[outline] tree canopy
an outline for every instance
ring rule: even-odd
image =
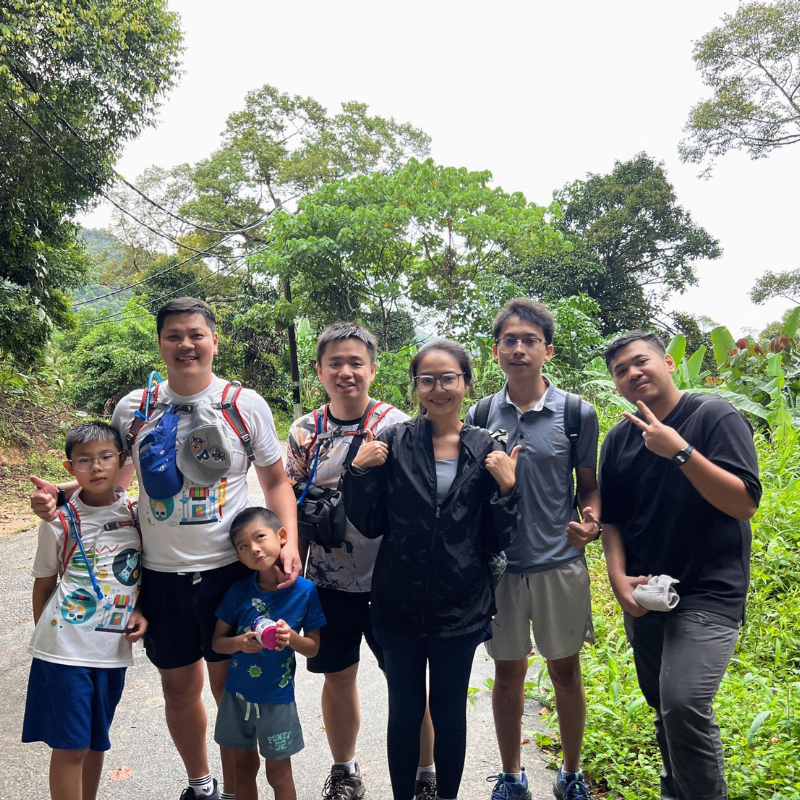
[[[721,255],[720,243],[698,225],[679,203],[663,166],[643,152],[629,161],[617,162],[609,175],[591,174],[564,187],[555,197],[564,212],[553,224],[571,247],[518,262],[510,276],[520,288],[551,302],[570,295],[585,294],[597,301],[604,334],[649,324],[660,313],[663,302],[673,293],[682,291],[696,281],[695,263],[701,259],[715,259]]]
[[[706,85],[713,89],[712,97],[698,103],[691,109],[685,129],[687,135],[678,148],[683,161],[707,165],[704,174],[709,175],[715,159],[732,150],[745,150],[753,159],[765,157],[776,148],[800,142],[800,3],[796,0],[778,0],[772,4],[753,2],[741,5],[735,14],[724,16],[720,25],[696,42],[693,57]]]
[[[48,338],[50,326],[67,322],[70,299],[65,292],[80,285],[91,263],[70,220],[110,182],[113,164],[123,144],[152,122],[160,99],[175,81],[182,44],[176,15],[168,11],[165,0],[109,0],[53,4],[44,0],[11,0],[0,7],[0,193],[0,327],[23,325],[27,344],[5,334],[0,341],[0,350],[24,362],[32,361]]]
[[[795,270],[779,272],[767,271],[757,279],[749,294],[752,301],[757,304],[762,304],[771,299],[781,297],[795,304],[800,303],[800,268]]]

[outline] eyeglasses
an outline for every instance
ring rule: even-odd
[[[458,388],[460,377],[466,373],[445,373],[439,376],[427,375],[419,375],[414,377],[414,382],[418,392],[429,392],[433,390],[438,381],[443,390],[452,390]]]
[[[518,342],[523,350],[532,350],[541,343],[545,343],[543,339],[534,336],[518,338],[508,336],[496,340],[499,351],[505,353],[514,353],[517,349]]]
[[[114,453],[108,452],[96,458],[92,458],[83,456],[76,459],[69,459],[70,463],[72,464],[76,471],[83,473],[90,470],[95,462],[99,462],[102,468],[108,468],[115,464],[120,453]]]

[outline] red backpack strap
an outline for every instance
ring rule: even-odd
[[[148,390],[146,387],[142,393],[142,397],[138,411],[138,414],[134,414],[128,433],[126,435],[126,443],[127,451],[131,452],[134,443],[140,431],[149,420],[146,418],[144,413],[148,405]],[[160,384],[157,383],[153,388],[150,403],[151,409],[157,400],[159,391]]]
[[[237,382],[229,382],[223,389],[220,407],[224,418],[234,430],[241,441],[244,447],[247,457],[249,463],[255,461],[255,455],[253,451],[250,434],[246,424],[238,408],[238,399],[243,387]],[[236,387],[231,400],[227,400],[227,394],[231,387]]]
[[[382,410],[376,420],[369,426],[369,430],[370,430],[375,434],[377,426],[390,411],[394,410],[395,407],[381,402],[377,404],[373,410],[373,412],[379,408],[383,405],[386,405],[386,409]]]
[[[62,571],[66,572],[67,566],[77,546],[77,542],[74,537],[70,526],[62,512],[58,510],[58,516],[62,525],[65,534],[62,549],[61,561],[62,565]],[[76,523],[80,531],[80,520],[76,510],[70,503],[70,507],[75,515]]]
[[[311,456],[311,452],[317,440],[320,429],[319,420],[319,409],[315,408],[313,412],[314,434],[311,440],[305,449],[306,460],[308,461]],[[327,430],[328,403],[323,408],[323,431]]]

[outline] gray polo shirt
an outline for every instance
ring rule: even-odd
[[[517,476],[521,496],[518,534],[506,552],[509,573],[526,574],[545,571],[576,561],[584,552],[573,547],[566,541],[566,528],[570,520],[577,518],[573,503],[575,490],[571,465],[571,450],[564,424],[565,392],[550,383],[544,396],[534,408],[521,412],[508,398],[506,386],[492,398],[487,425],[490,430],[505,429],[508,433],[508,453],[518,444],[523,448],[518,457]],[[597,464],[598,422],[595,408],[584,400],[581,405],[581,428],[577,446],[577,466],[595,469]],[[475,406],[467,414],[466,423],[472,424]]]

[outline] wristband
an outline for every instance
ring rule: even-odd
[[[57,492],[56,505],[57,507],[62,506],[66,503],[66,493],[63,487],[57,485]]]
[[[685,449],[680,450],[671,460],[680,466],[683,466],[689,459],[694,449],[692,445],[688,445]]]
[[[596,539],[600,539],[601,535],[602,537],[603,527],[602,522],[595,520],[595,524],[597,525],[597,534]]]

